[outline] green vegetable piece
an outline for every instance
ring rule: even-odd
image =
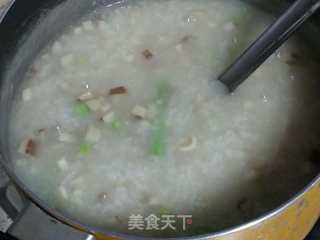
[[[82,156],[87,156],[92,152],[93,146],[92,144],[84,143],[82,143],[79,148],[79,155]]]
[[[110,124],[111,128],[115,130],[118,130],[122,128],[122,122],[118,119],[114,119]]]
[[[88,115],[90,111],[90,110],[86,104],[81,102],[78,102],[74,107],[74,112],[78,114],[79,116],[84,117]]]
[[[151,138],[151,142],[150,151],[151,155],[159,157],[163,157],[165,155],[166,151],[166,137],[167,133],[166,132],[167,128],[165,123],[164,123],[160,120],[154,127]]]
[[[167,112],[169,104],[173,91],[173,89],[169,82],[165,81],[161,81],[157,86],[157,95],[155,99],[155,105],[157,113],[156,120],[155,120],[150,139],[150,148],[149,150],[151,155],[159,157],[163,157],[165,155],[166,151],[167,126],[166,122],[167,116]]]

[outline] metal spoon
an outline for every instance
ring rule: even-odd
[[[296,0],[263,34],[229,67],[220,75],[218,79],[227,86],[230,92],[232,92],[244,81],[270,56],[294,33],[295,33],[304,22],[315,13],[320,6],[320,0]]]

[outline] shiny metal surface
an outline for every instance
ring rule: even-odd
[[[6,201],[6,196],[3,191],[5,190],[5,186],[8,184],[9,180],[9,179],[4,170],[1,166],[0,169],[0,192],[3,194],[0,194],[0,207],[2,202]],[[0,231],[6,231],[12,223],[12,220],[7,212],[1,206],[0,211]],[[3,18],[9,7],[13,2],[12,0],[0,0],[0,23]]]
[[[8,232],[13,236],[19,239],[24,240],[55,240],[59,239],[72,240],[95,240],[95,237],[91,235],[73,228],[69,226],[58,221],[44,212],[36,206],[34,204],[30,203],[23,211],[18,219],[14,223],[10,228]]]
[[[7,183],[8,183],[9,180],[5,173],[3,169],[0,168],[0,231],[6,231],[12,223],[12,219],[10,218],[10,214],[2,208],[1,202],[6,202],[6,196],[4,191]]]

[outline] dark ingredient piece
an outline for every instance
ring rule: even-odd
[[[144,57],[148,60],[152,59],[153,58],[153,54],[150,50],[146,49],[142,52],[142,53]]]
[[[119,95],[126,94],[128,93],[127,88],[123,87],[125,86],[119,86],[121,87],[117,87],[110,89],[109,94],[110,95]]]
[[[46,129],[42,128],[40,129],[38,129],[37,134],[39,135],[46,132]]]
[[[42,139],[40,140],[44,140],[44,139],[46,135],[46,131],[48,131],[44,128],[40,128],[42,129],[38,129],[35,133],[35,135],[36,137]]]
[[[108,194],[104,192],[102,192],[98,194],[98,198],[97,196],[99,202],[103,202],[107,200],[108,198]]]
[[[189,41],[192,37],[192,35],[185,35],[181,40],[180,42],[183,43],[185,43]]]
[[[33,156],[35,156],[36,152],[36,144],[34,140],[32,139],[28,139],[25,146],[25,154]]]

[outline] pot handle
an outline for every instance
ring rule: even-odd
[[[0,187],[0,205],[2,210],[12,222],[6,234],[0,231],[0,240],[54,240],[58,239],[79,240],[95,240],[94,236],[76,229],[61,222],[47,214],[47,213],[38,207],[23,195],[15,186],[8,182],[2,187]]]
[[[4,237],[0,239],[11,240],[53,240],[57,239],[80,240],[94,240],[96,239],[93,235],[80,231],[61,222],[50,216],[34,204],[30,202],[27,206],[21,213],[10,227],[8,231]]]
[[[88,233],[82,232],[59,221],[49,215],[27,199],[20,191],[9,182],[0,188],[0,205],[4,212],[13,223],[10,226],[6,234],[0,231],[0,240],[54,240],[58,239],[79,240],[93,240],[96,238]]]

